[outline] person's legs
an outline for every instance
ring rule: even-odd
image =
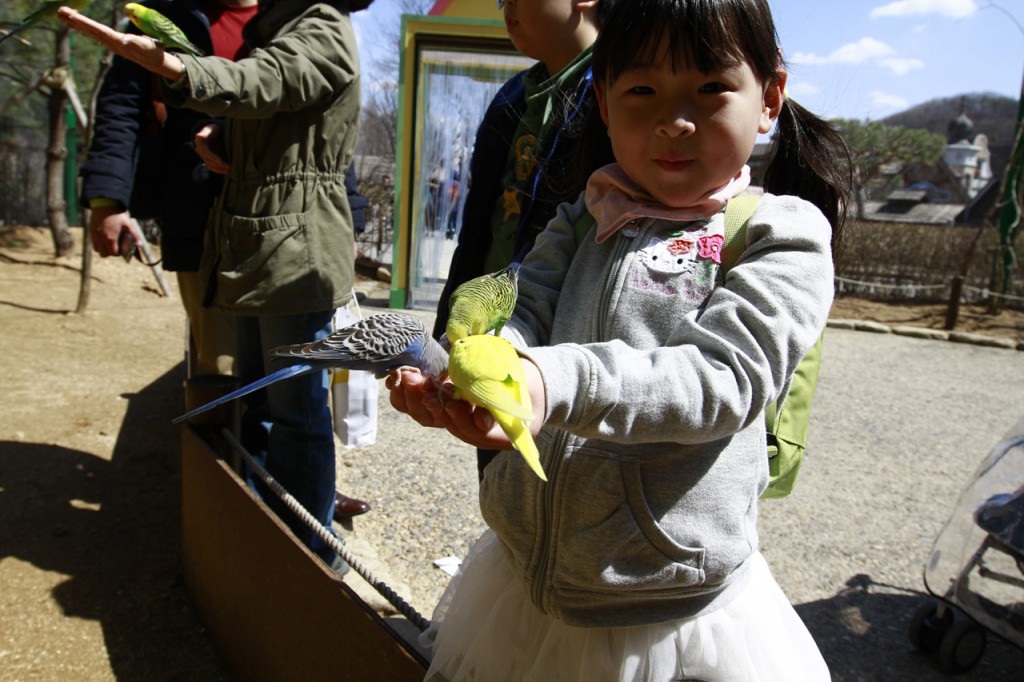
[[[202,305],[203,289],[197,272],[176,272],[178,287],[194,343],[196,356],[194,366],[196,375],[220,374],[229,375],[234,373],[235,337],[235,327],[233,316]]]
[[[243,419],[243,443],[257,459],[264,460],[267,471],[320,523],[330,529],[335,497],[335,450],[328,398],[329,388],[327,371],[319,371],[279,381],[247,397],[247,409]],[[238,318],[238,371],[244,381],[252,381],[280,368],[282,361],[270,359],[269,351],[277,346],[308,342],[323,338],[329,333],[332,310],[321,313],[299,315]],[[287,523],[299,539],[328,563],[333,561],[335,554],[285,507],[276,495],[258,483],[255,488],[274,512]]]

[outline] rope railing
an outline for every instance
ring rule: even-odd
[[[892,291],[900,290],[912,297],[918,292],[935,291],[941,290],[946,292],[950,288],[949,284],[926,285],[905,283],[897,284],[889,284],[834,276],[838,291],[846,291],[846,286],[858,287],[872,291],[876,289]],[[981,300],[991,299],[1024,303],[1024,297],[996,292],[989,289],[976,287],[964,284],[962,290],[978,294]]]
[[[422,632],[431,624],[389,586],[377,577],[357,559],[339,538],[329,531],[311,514],[280,484],[275,480],[237,440],[229,429],[224,428],[220,431],[228,443],[242,458],[247,466],[277,495],[289,510],[294,514],[327,545],[341,557],[345,562],[415,626]]]
[[[893,290],[905,290],[910,289],[923,291],[945,289],[949,286],[945,284],[935,285],[903,284],[888,284],[850,279],[836,276],[834,279],[837,283],[854,285],[869,288],[875,288]]]
[[[1011,301],[1024,302],[1024,297],[1016,296],[1008,294],[1003,294],[998,292],[994,292],[986,288],[978,288],[967,285],[964,285],[964,289],[980,293],[983,299],[989,298],[996,299],[1000,299],[1004,301]]]

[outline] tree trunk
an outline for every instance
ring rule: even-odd
[[[56,257],[61,257],[69,254],[75,245],[67,224],[64,176],[64,163],[67,157],[66,140],[66,108],[68,99],[65,90],[51,83],[48,105],[50,136],[49,145],[47,150],[46,185],[47,216],[53,239]],[[54,73],[67,72],[69,68],[70,54],[70,29],[63,27],[57,33],[54,69]]]
[[[81,314],[85,312],[89,303],[91,292],[91,275],[92,253],[91,232],[88,227],[89,217],[89,212],[87,208],[84,212],[83,223],[82,256],[82,260],[80,274],[80,287],[78,300],[75,311],[76,314]]]

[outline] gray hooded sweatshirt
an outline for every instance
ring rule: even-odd
[[[545,385],[547,414],[537,441],[548,483],[535,476],[516,452],[504,452],[486,468],[480,491],[481,508],[536,608],[573,626],[595,627],[644,625],[699,615],[724,605],[745,582],[745,561],[758,550],[757,504],[768,478],[763,409],[782,392],[798,362],[817,340],[825,324],[834,292],[830,225],[817,208],[799,198],[764,195],[747,226],[747,248],[722,282],[712,247],[724,230],[724,212],[702,221],[678,223],[650,218],[632,222],[602,244],[595,243],[593,230],[579,242],[573,227],[585,209],[584,198],[562,205],[521,267],[517,311],[503,333],[539,367]]]

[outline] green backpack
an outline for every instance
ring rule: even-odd
[[[806,446],[812,399],[816,388],[822,351],[823,333],[795,369],[788,392],[765,408],[764,417],[768,443],[769,483],[761,497],[765,499],[777,499],[789,495],[794,487]],[[746,249],[746,232],[747,224],[760,199],[760,195],[741,195],[729,201],[725,213],[725,241],[722,251],[722,277]],[[581,243],[594,224],[594,218],[586,211],[574,225],[577,243]]]

